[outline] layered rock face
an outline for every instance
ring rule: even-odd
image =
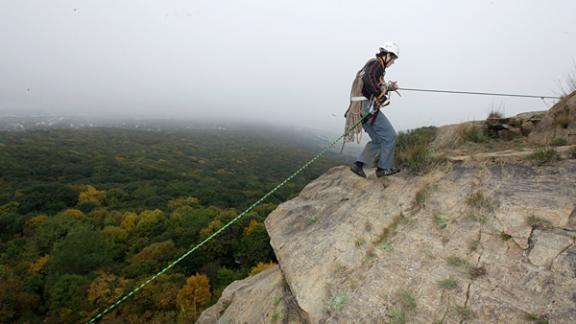
[[[576,159],[567,159],[549,166],[535,167],[522,162],[496,163],[468,162],[446,166],[423,177],[397,176],[379,180],[371,173],[367,179],[359,178],[343,166],[334,168],[307,186],[298,197],[280,205],[265,221],[280,267],[232,284],[226,289],[220,301],[201,316],[200,323],[475,323],[527,323],[547,320],[551,323],[576,323]]]

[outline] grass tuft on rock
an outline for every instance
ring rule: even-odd
[[[445,279],[438,281],[438,286],[442,289],[449,290],[453,290],[458,288],[458,283],[456,279],[452,278],[448,278],[446,279]]]
[[[435,138],[437,130],[437,127],[424,127],[417,129],[399,132],[397,139],[395,165],[413,175],[421,175],[426,173],[445,160],[444,158],[433,157],[430,145]]]

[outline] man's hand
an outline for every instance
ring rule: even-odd
[[[400,88],[399,87],[397,81],[389,81],[387,85],[387,90],[390,91],[395,91]]]

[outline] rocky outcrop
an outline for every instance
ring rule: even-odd
[[[528,136],[539,123],[546,112],[544,111],[539,111],[537,112],[528,112],[519,114],[513,117],[504,118],[499,116],[497,113],[489,115],[485,122],[486,132],[489,137],[510,139],[515,137]]]
[[[549,144],[556,140],[560,140],[564,141],[568,144],[576,144],[576,91],[566,96],[551,108],[546,114],[541,121],[530,134],[529,138],[532,143],[541,144]]]
[[[336,167],[308,185],[297,197],[280,205],[265,221],[280,268],[234,283],[226,289],[220,302],[203,314],[203,322],[256,323],[270,322],[274,313],[280,322],[325,323],[462,323],[524,323],[541,319],[554,323],[576,323],[576,163],[574,159],[560,161],[550,166],[536,167],[520,162],[500,163],[464,162],[436,170],[423,177],[397,176],[379,180],[370,174],[368,180],[355,176],[345,167]]]

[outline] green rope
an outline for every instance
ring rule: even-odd
[[[90,319],[87,323],[93,323],[118,306],[130,297],[139,291],[158,277],[173,267],[182,260],[215,237],[231,225],[248,213],[279,189],[323,155],[337,143],[341,139],[345,137],[348,133],[362,122],[368,115],[362,118],[353,126],[337,139],[323,149],[314,157],[302,166],[274,188],[229,222],[198,244],[171,263],[159,272],[154,275],[134,289],[125,295]]]

